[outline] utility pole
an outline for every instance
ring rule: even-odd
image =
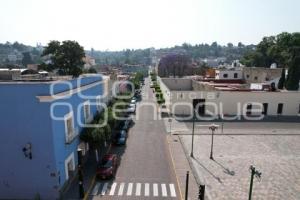
[[[247,200],[251,200],[252,196],[252,194],[253,180],[254,176],[258,178],[260,181],[261,175],[262,173],[255,169],[256,168],[251,165],[250,168],[251,175],[250,184],[249,195],[249,199]]]
[[[199,185],[199,189],[198,200],[204,200],[205,194],[205,185]]]
[[[194,136],[195,122],[195,108],[193,108],[193,119],[192,134],[192,141],[191,152],[190,156],[193,158],[194,157],[193,153],[194,141]]]
[[[210,127],[209,125],[209,128],[212,132],[211,136],[212,134],[211,142],[211,146],[210,159],[213,160],[214,160],[213,155],[213,149],[214,135],[215,130],[219,127],[218,126],[214,124],[213,123]]]
[[[187,171],[186,176],[186,185],[185,196],[185,200],[188,200],[188,194],[189,180],[189,171]]]

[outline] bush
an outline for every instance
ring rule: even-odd
[[[158,102],[157,100],[158,104],[162,104],[165,103],[165,99],[161,98],[163,99],[159,99]]]

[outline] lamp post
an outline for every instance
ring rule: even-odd
[[[194,141],[194,136],[195,122],[195,110],[193,107],[193,119],[192,134],[192,139],[191,152],[190,156],[193,158],[194,157],[193,153]]]
[[[83,199],[85,194],[84,189],[83,182],[83,178],[82,163],[82,149],[78,149],[77,151],[78,155],[78,176],[79,192],[79,198],[82,199]]]
[[[209,128],[212,132],[211,146],[210,159],[213,160],[214,160],[213,157],[213,148],[214,134],[215,130],[217,130],[218,126],[218,125],[213,124],[209,126]]]
[[[249,195],[249,199],[247,200],[251,200],[252,196],[252,194],[253,180],[254,176],[258,178],[260,181],[261,175],[262,173],[255,169],[255,167],[251,165],[250,167],[251,175],[250,184]]]
[[[170,128],[170,135],[172,132],[171,131],[172,119],[170,117],[168,121],[169,122]]]

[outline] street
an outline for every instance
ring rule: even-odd
[[[139,110],[137,111],[138,119],[134,119],[134,126],[129,130],[127,143],[126,146],[116,147],[112,148],[111,153],[117,153],[120,157],[120,164],[115,179],[108,181],[103,181],[97,180],[93,186],[89,196],[90,199],[105,199],[103,200],[113,199],[181,199],[177,181],[173,166],[168,144],[166,139],[167,133],[162,120],[154,120],[154,114],[153,106],[142,106],[140,104],[155,103],[155,98],[152,91],[149,86],[149,78],[145,78],[145,85],[142,89],[142,101],[138,102]],[[155,113],[157,113],[156,108]]]

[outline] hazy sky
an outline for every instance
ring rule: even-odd
[[[17,41],[34,46],[38,41],[45,45],[51,40],[76,40],[87,49],[93,48],[99,50],[119,50],[127,48],[168,47],[181,44],[185,42],[192,44],[217,42],[224,45],[230,42],[236,44],[240,41],[246,44],[259,42],[263,36],[277,34],[284,31],[293,32],[300,31],[300,0],[0,0],[0,43]]]

